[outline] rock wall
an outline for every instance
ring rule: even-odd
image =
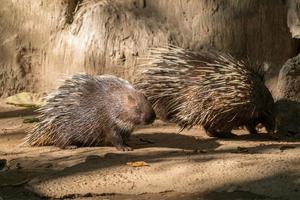
[[[42,78],[45,59],[48,55],[45,50],[50,41],[50,38],[54,36],[64,23],[66,10],[68,3],[67,1],[50,1],[46,2],[42,0],[1,0],[0,11],[0,96],[6,96],[21,91],[37,91],[38,89],[42,89],[41,85],[44,81]]]
[[[300,38],[300,0],[288,0],[288,6],[287,23],[293,38]]]
[[[95,74],[112,73],[133,81],[139,59],[145,55],[150,47],[165,45],[169,43],[194,50],[199,50],[205,48],[213,48],[232,53],[235,57],[261,62],[269,62],[271,67],[267,75],[269,88],[274,88],[278,72],[281,66],[287,59],[296,55],[298,50],[298,42],[292,37],[287,24],[288,3],[281,0],[223,0],[219,1],[203,0],[121,0],[58,0],[54,1],[32,0],[2,0],[0,10],[0,96],[6,96],[23,90],[39,92],[48,91],[58,85],[57,80],[74,73],[84,71]]]

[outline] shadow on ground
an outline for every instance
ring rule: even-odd
[[[22,108],[24,109],[15,110],[11,110],[5,111],[0,112],[0,118],[9,118],[23,116],[27,116],[37,114],[36,108]]]
[[[127,162],[144,161],[150,164],[160,163],[172,161],[179,162],[183,159],[187,159],[197,165],[205,164],[207,162],[219,159],[222,162],[226,162],[232,157],[239,156],[260,154],[289,151],[289,149],[296,149],[300,147],[299,140],[289,137],[274,138],[265,134],[257,135],[240,135],[235,138],[223,140],[220,139],[203,137],[199,139],[191,135],[178,134],[174,132],[174,127],[170,128],[151,127],[148,129],[143,129],[133,135],[130,144],[135,150],[132,152],[119,152],[113,147],[93,147],[63,150],[54,147],[19,148],[15,145],[20,143],[25,135],[24,131],[20,129],[3,134],[0,134],[0,157],[8,157],[7,165],[0,172],[0,197],[7,199],[43,199],[47,198],[31,192],[26,189],[27,183],[34,179],[43,177],[43,181],[49,181],[63,177],[72,176],[95,171],[100,170],[100,171],[114,167],[125,166]],[[231,181],[227,184],[203,193],[184,194],[173,191],[168,191],[164,193],[135,195],[113,194],[76,194],[65,197],[67,198],[100,199],[107,198],[112,200],[125,199],[179,199],[198,199],[214,200],[219,199],[273,199],[263,194],[260,190],[274,190],[275,196],[280,196],[280,192],[284,193],[288,187],[293,191],[290,196],[297,199],[299,192],[299,185],[296,184],[299,179],[299,174],[285,172],[257,180],[237,183]],[[256,165],[255,161],[252,160],[247,163],[241,163],[241,167],[248,167],[245,165]],[[251,142],[255,145],[241,148],[237,145],[242,144],[247,145],[247,141]],[[13,147],[19,151],[15,151],[9,147],[3,147],[3,142],[15,146]],[[283,141],[292,142],[291,144],[282,144]],[[290,199],[283,197],[279,199]]]

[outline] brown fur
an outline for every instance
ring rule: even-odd
[[[264,124],[270,133],[275,127],[273,110],[274,108],[274,102],[271,94],[264,84],[260,71],[245,63],[236,59],[229,55],[213,51],[205,51],[195,52],[172,46],[172,47],[154,49],[148,59],[149,62],[142,66],[142,72],[140,78],[136,83],[136,87],[145,93],[152,104],[157,115],[163,120],[177,123],[183,128],[190,128],[195,125],[202,125],[210,136],[225,137],[231,136],[231,130],[240,126],[246,126],[251,133],[256,133],[255,126],[259,123]]]
[[[155,118],[155,114],[150,104],[143,94],[134,89],[128,82],[124,80],[111,75],[93,76],[85,74],[78,74],[66,80],[62,86],[60,86],[56,92],[48,97],[47,104],[39,110],[41,114],[40,121],[28,135],[25,140],[28,143],[33,146],[51,145],[55,145],[63,148],[70,145],[91,146],[110,143],[120,150],[132,150],[126,143],[129,138],[131,133],[136,125],[152,123]]]

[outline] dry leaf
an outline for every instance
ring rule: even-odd
[[[140,167],[149,166],[149,164],[143,161],[139,161],[135,162],[128,162],[127,165],[133,167]]]
[[[16,94],[12,96],[7,97],[6,99],[6,103],[9,104],[22,107],[39,107],[45,104],[45,102],[43,101],[41,96],[37,94],[28,92],[22,92],[17,94]]]

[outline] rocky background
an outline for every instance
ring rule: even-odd
[[[150,47],[165,45],[169,43],[194,50],[205,48],[214,48],[231,53],[235,56],[244,59],[249,59],[259,63],[266,62],[272,65],[268,74],[268,83],[271,89],[275,82],[271,80],[276,78],[282,65],[287,59],[297,55],[298,51],[298,41],[291,36],[297,36],[297,10],[297,5],[290,5],[288,1],[276,0],[249,0],[245,1],[233,0],[212,1],[208,0],[198,1],[180,0],[125,0],[121,1],[113,0],[58,0],[54,1],[32,0],[2,0],[0,10],[0,78],[0,96],[6,96],[23,90],[39,92],[47,91],[55,87],[58,79],[79,71],[86,71],[94,74],[111,73],[116,74],[131,81],[135,78],[135,72],[139,58],[144,56]],[[288,10],[295,7],[293,14]],[[289,30],[293,30],[292,35]]]
[[[163,0],[57,0],[53,1],[35,0],[1,0],[0,13],[0,96],[5,97],[22,91],[39,92],[47,92],[56,87],[59,79],[75,73],[83,71],[94,74],[112,73],[133,82],[138,65],[151,47],[160,46],[171,44],[194,50],[212,48],[231,53],[235,56],[242,59],[248,59],[261,65],[267,63],[269,67],[266,76],[266,83],[275,98],[284,102],[289,101],[293,106],[299,102],[299,69],[297,53],[299,53],[300,21],[299,0],[223,0],[219,1],[203,0]],[[299,117],[299,111],[291,116]]]
[[[0,0],[0,200],[23,200],[68,199],[85,200],[108,199],[112,200],[147,199],[170,200],[180,199],[219,200],[238,199],[253,200],[300,199],[300,54],[299,42],[300,36],[300,0],[46,0]],[[238,138],[231,140],[210,138],[198,127],[178,133],[178,128],[170,124],[161,124],[157,121],[151,126],[138,128],[133,134],[131,144],[135,150],[131,152],[117,152],[114,147],[92,147],[72,149],[60,149],[56,147],[28,147],[20,145],[27,132],[32,127],[33,109],[22,109],[2,102],[3,98],[18,93],[14,97],[19,101],[18,95],[28,95],[26,99],[32,100],[30,94],[49,92],[57,86],[59,80],[74,73],[83,71],[94,74],[112,73],[134,82],[138,65],[151,47],[162,46],[168,44],[172,44],[193,50],[212,48],[228,52],[241,59],[248,59],[262,66],[269,66],[266,75],[266,84],[270,89],[276,102],[278,135],[260,134],[256,136],[250,135],[244,130],[235,130]],[[127,164],[142,161],[148,164],[142,167],[133,167]]]

